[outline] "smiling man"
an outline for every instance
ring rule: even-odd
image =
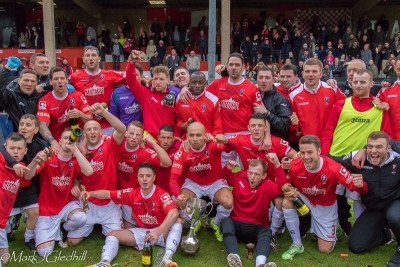
[[[360,197],[365,208],[355,223],[349,237],[349,249],[354,253],[363,253],[369,251],[378,246],[388,243],[391,239],[390,229],[398,243],[396,252],[386,265],[389,267],[396,267],[400,266],[400,247],[399,243],[400,239],[400,172],[398,167],[400,164],[400,158],[396,157],[389,144],[389,138],[387,134],[381,131],[375,131],[368,135],[366,151],[367,156],[365,163],[361,169],[356,169],[352,164],[352,159],[355,153],[351,153],[345,156],[334,158],[348,169],[361,175],[368,186],[368,192]],[[397,144],[393,147],[399,147]],[[398,149],[394,152],[400,152]]]
[[[277,267],[273,262],[266,263],[271,249],[270,246],[271,233],[269,227],[270,222],[268,209],[265,208],[277,197],[281,195],[281,188],[285,181],[285,174],[275,153],[268,153],[268,156],[274,164],[277,171],[277,182],[266,179],[267,165],[262,160],[254,159],[250,161],[247,171],[242,171],[238,173],[232,173],[232,169],[236,166],[236,162],[232,161],[228,162],[223,171],[229,185],[233,187],[234,207],[230,216],[222,220],[222,231],[224,235],[224,245],[227,252],[228,267],[242,267],[242,263],[239,254],[238,241],[257,244],[255,248],[256,254],[256,267]]]
[[[297,89],[290,93],[291,107],[296,116],[291,116],[292,125],[290,131],[293,134],[300,129],[303,135],[315,135],[321,138],[328,118],[334,104],[341,99],[345,99],[345,95],[337,88],[333,88],[319,79],[322,77],[322,62],[313,58],[306,61],[303,66],[303,76],[305,80],[304,84]]]
[[[336,222],[338,217],[337,210],[336,195],[335,191],[338,184],[342,184],[352,191],[356,191],[361,194],[367,193],[368,188],[361,176],[353,176],[342,166],[331,159],[321,155],[321,147],[319,138],[313,135],[307,135],[300,138],[299,144],[300,152],[300,158],[293,160],[287,178],[287,183],[282,188],[285,197],[283,201],[283,211],[287,227],[292,238],[293,242],[288,250],[282,254],[282,259],[286,260],[290,260],[304,251],[299,230],[299,219],[297,211],[293,203],[294,198],[300,197],[310,209],[311,213],[311,232],[316,234],[318,242],[318,250],[322,253],[328,254],[333,250],[336,240]]]
[[[202,72],[196,71],[190,75],[189,90],[189,103],[182,102],[179,95],[176,104],[176,108],[177,128],[180,130],[181,136],[186,137],[186,131],[189,124],[195,121],[202,123],[206,127],[206,132],[215,135],[223,133],[220,101],[215,95],[205,90],[207,83],[205,75]]]
[[[37,117],[40,123],[40,132],[44,139],[50,142],[54,150],[59,150],[59,145],[58,141],[61,137],[61,133],[65,130],[64,129],[69,127],[69,119],[78,119],[82,124],[92,119],[92,115],[89,110],[86,98],[78,91],[74,91],[70,94],[68,94],[67,87],[67,74],[61,67],[53,67],[49,74],[50,78],[50,82],[53,87],[53,91],[40,99],[38,103],[38,108]]]

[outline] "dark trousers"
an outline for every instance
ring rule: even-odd
[[[368,251],[376,247],[387,243],[390,239],[390,235],[389,231],[385,231],[385,227],[390,228],[394,234],[398,243],[400,240],[400,200],[394,200],[385,210],[376,211],[365,209],[364,211],[354,224],[349,237],[349,249],[354,253],[360,253]]]
[[[120,68],[120,55],[116,56],[118,55],[112,55],[113,63],[113,70],[119,70]]]
[[[230,218],[224,218],[221,223],[221,227],[223,235],[223,240],[226,252],[229,254],[232,253],[239,255],[238,241],[246,243],[252,243],[256,244],[255,250],[256,252],[256,256],[261,255],[268,257],[270,253],[270,247],[271,233],[270,228],[263,225],[257,225],[234,220]]]
[[[347,197],[344,195],[337,195],[338,213],[338,219],[340,227],[341,227],[348,237],[350,234],[351,228],[351,224],[348,220],[351,216],[350,210],[351,206],[349,205],[347,201]]]

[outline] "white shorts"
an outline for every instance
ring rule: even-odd
[[[218,191],[223,188],[228,188],[229,190],[229,187],[226,180],[224,179],[219,179],[213,183],[209,185],[200,185],[197,183],[187,178],[186,177],[184,184],[182,185],[182,189],[186,189],[189,190],[195,194],[197,198],[201,198],[203,196],[208,196],[212,201],[214,198],[214,196],[217,192]]]
[[[57,241],[61,240],[60,223],[67,220],[69,214],[73,211],[81,208],[78,201],[70,201],[57,215],[49,216],[39,216],[35,229],[35,236],[36,246],[51,241]]]
[[[32,208],[39,208],[38,203],[36,203],[26,206],[18,208],[13,208],[10,213],[10,216],[13,216],[18,214],[22,214],[26,210]]]
[[[114,131],[114,128],[113,127],[110,127],[102,129],[103,136],[104,135],[111,136]]]
[[[222,152],[221,157],[221,162],[223,168],[229,160],[235,160],[237,163],[237,159],[238,155],[236,151],[234,150],[233,150],[229,152]],[[224,133],[224,136],[227,138],[229,138],[235,135],[240,135],[249,134],[249,131],[239,131],[241,132],[229,133]]]
[[[7,235],[6,229],[2,228],[0,228],[0,249],[8,248],[8,244]],[[0,263],[1,265],[1,261],[0,259]]]
[[[339,195],[344,195],[349,198],[356,201],[361,201],[361,197],[359,193],[355,191],[351,191],[344,186],[345,185],[339,184],[338,184],[336,188],[336,194]]]
[[[106,205],[100,206],[96,205],[89,201],[89,209],[87,212],[87,221],[85,225],[79,229],[75,231],[71,231],[67,234],[69,238],[78,238],[87,237],[93,230],[95,224],[102,224],[102,233],[105,235],[114,230],[120,230],[122,225],[122,220],[121,216],[122,214],[121,210],[120,205],[116,205],[112,200]]]
[[[144,246],[144,241],[146,234],[147,231],[151,231],[150,232],[154,231],[159,227],[151,229],[141,228],[129,228],[128,230],[132,232],[134,236],[136,242],[136,246],[135,248],[139,250],[142,250]],[[152,243],[153,246],[156,245],[163,247],[165,247],[165,242],[163,234],[161,234],[157,240],[155,241],[157,242]]]
[[[317,205],[315,206],[310,203],[307,197],[300,193],[302,199],[309,208],[311,213],[311,227],[310,232],[314,233],[320,238],[326,241],[335,242],[337,241],[336,234],[336,228],[338,216],[337,207],[337,203],[330,206],[325,206]]]
[[[137,226],[137,222],[134,219],[132,215],[132,208],[130,206],[126,205],[121,205],[122,215],[123,220],[124,220],[136,226]]]

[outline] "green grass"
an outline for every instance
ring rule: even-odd
[[[390,245],[380,247],[369,253],[360,255],[352,254],[347,247],[347,238],[341,235],[333,252],[329,255],[324,255],[318,252],[316,242],[312,240],[311,234],[304,239],[305,252],[296,256],[293,261],[285,261],[281,260],[281,254],[289,247],[291,242],[290,237],[286,231],[284,235],[279,237],[280,249],[271,253],[268,261],[274,261],[279,266],[302,267],[306,266],[311,267],[317,266],[348,267],[379,267],[386,266],[386,262],[392,257],[396,247],[394,243]],[[104,243],[104,238],[99,231],[95,231],[89,238],[84,240],[79,246],[65,249],[56,248],[57,251],[47,261],[37,262],[31,262],[26,258],[20,258],[20,262],[12,260],[7,266],[55,266],[59,267],[66,266],[70,267],[91,265],[99,261],[102,247]],[[222,267],[226,266],[226,253],[223,248],[223,243],[215,240],[213,233],[210,229],[200,229],[198,236],[200,243],[200,250],[198,254],[190,256],[185,254],[179,249],[173,259],[182,267]],[[113,264],[117,263],[121,267],[141,267],[140,260],[141,253],[131,248],[122,246],[119,251],[118,255]],[[10,253],[14,253],[17,258],[20,254],[25,257],[35,255],[23,245],[23,232],[24,224],[20,228],[17,232],[17,240],[10,243]],[[55,255],[70,256],[74,251],[78,256],[83,254],[86,250],[86,257],[82,260],[71,260],[73,261],[60,260],[53,262],[48,261],[55,261]],[[246,260],[246,247],[242,244],[240,248],[243,261],[245,267],[252,267],[255,265],[254,260]],[[154,257],[159,249],[155,247]],[[37,256],[36,261],[40,261],[43,259]],[[184,229],[184,235],[187,234],[188,229]],[[340,254],[348,254],[344,257]]]

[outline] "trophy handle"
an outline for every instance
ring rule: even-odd
[[[210,212],[211,213],[213,209],[213,203],[211,202],[209,202],[206,207],[205,211],[207,211],[208,207],[211,207],[209,211],[202,215],[201,219],[199,220],[201,220],[209,216]]]

